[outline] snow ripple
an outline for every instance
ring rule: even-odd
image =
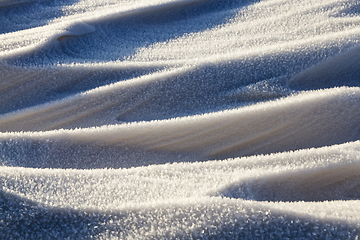
[[[207,0],[80,0],[46,1],[0,0],[0,238],[5,239],[178,239],[357,239],[360,234],[360,141],[360,73],[359,69],[360,5],[357,0],[260,0]]]

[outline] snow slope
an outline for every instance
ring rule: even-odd
[[[7,239],[241,239],[358,239],[360,232],[360,3],[355,0],[141,0],[72,0],[52,1],[0,0],[0,239]]]

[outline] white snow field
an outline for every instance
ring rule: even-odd
[[[352,0],[0,0],[0,239],[360,239],[360,1]]]

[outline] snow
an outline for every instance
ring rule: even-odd
[[[354,0],[259,0],[207,0],[80,0],[45,1],[4,0],[0,4],[0,239],[245,239],[357,239],[360,234],[360,77],[359,73],[360,3]]]

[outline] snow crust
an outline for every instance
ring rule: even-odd
[[[360,234],[360,28],[360,2],[353,0],[220,0],[70,0],[54,1],[0,0],[0,239],[293,239],[358,239]]]

